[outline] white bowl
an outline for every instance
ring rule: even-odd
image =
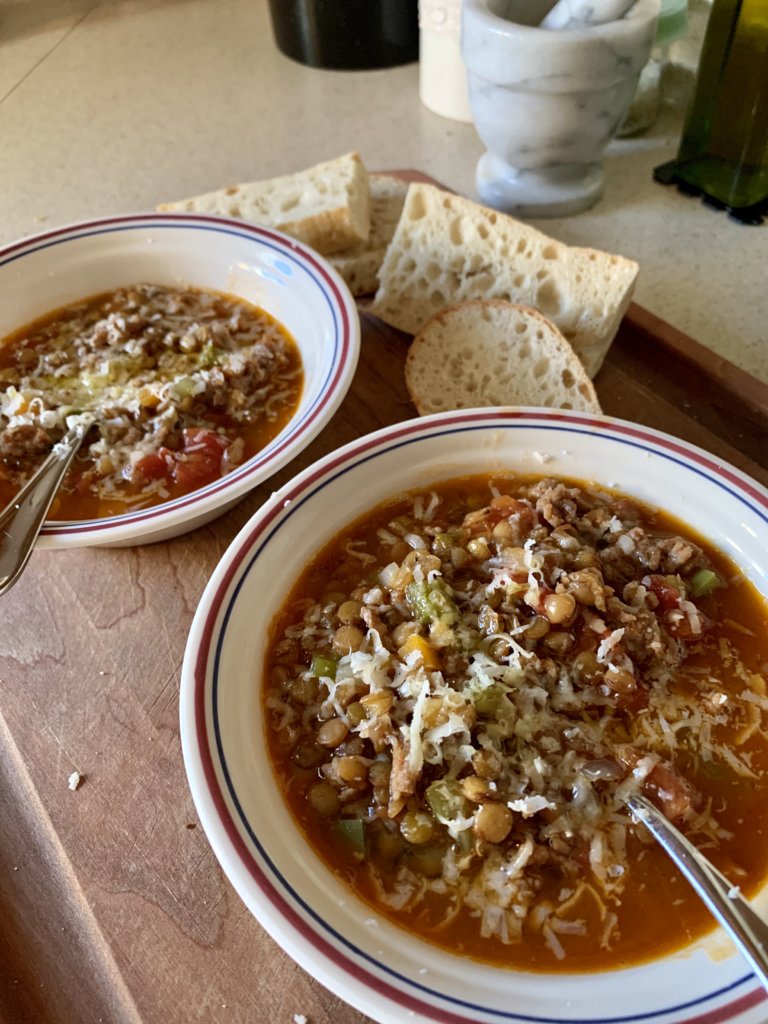
[[[38,541],[41,547],[58,548],[87,545],[129,545],[161,540],[183,533],[218,516],[296,456],[321,431],[340,404],[354,376],[359,350],[359,319],[354,301],[342,279],[316,252],[276,231],[237,221],[202,215],[149,213],[78,223],[24,240],[0,250],[0,338],[62,305],[122,286],[142,282],[178,286],[196,286],[227,292],[259,305],[286,327],[297,343],[303,363],[304,385],[298,408],[289,423],[266,447],[225,477],[187,495],[155,507],[97,520],[46,523]]]
[[[614,419],[560,411],[487,409],[441,414],[391,427],[356,441],[305,470],[262,507],[230,546],[204,593],[188,641],[181,683],[181,734],[186,770],[196,807],[214,851],[235,889],[264,927],[306,970],[363,1012],[386,1024],[408,1021],[619,1024],[735,1021],[753,1024],[766,1019],[766,995],[722,932],[715,932],[685,950],[632,969],[585,974],[537,974],[488,966],[449,954],[406,933],[363,904],[324,865],[298,829],[275,784],[264,738],[259,686],[270,621],[310,557],[345,524],[397,492],[460,475],[505,469],[582,478],[612,486],[680,517],[726,552],[768,598],[768,491],[732,467],[687,444],[650,429]]]

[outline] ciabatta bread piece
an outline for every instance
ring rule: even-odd
[[[358,153],[350,153],[335,159],[295,173],[272,179],[236,185],[183,200],[161,204],[156,209],[165,212],[200,212],[236,218],[276,228],[326,254],[346,249],[368,239],[370,227],[370,191],[367,172]]]
[[[445,306],[474,298],[501,298],[536,308],[556,323],[592,377],[597,373],[629,303],[639,266],[629,259],[589,249],[569,247],[508,216],[430,185],[413,183],[409,188],[403,212],[379,273],[380,285],[370,311],[399,330],[414,334],[429,317]]]
[[[405,377],[409,394],[420,415],[449,410],[490,406],[541,406],[599,413],[600,407],[592,382],[571,347],[554,324],[536,310],[502,300],[471,300],[445,308],[427,321],[417,333],[407,355]]]
[[[375,292],[378,286],[378,271],[400,218],[409,184],[401,180],[387,175],[373,173],[369,177],[371,202],[370,233],[367,242],[360,243],[352,248],[332,255],[329,260],[342,276],[355,297]]]

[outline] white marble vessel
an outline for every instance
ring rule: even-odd
[[[483,203],[522,216],[568,215],[589,207],[600,197],[603,184],[602,155],[629,108],[641,70],[650,55],[661,0],[637,0],[623,18],[603,25],[559,31],[519,24],[507,19],[508,0],[464,0],[462,27],[462,56],[467,68],[470,103],[475,127],[487,150],[477,165],[476,184]]]

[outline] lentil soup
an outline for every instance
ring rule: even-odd
[[[268,746],[284,796],[305,835],[330,867],[390,920],[449,950],[489,962],[547,972],[627,967],[681,947],[714,927],[707,910],[644,828],[634,823],[622,799],[640,791],[651,799],[748,895],[768,875],[768,744],[765,737],[768,608],[758,593],[727,558],[677,520],[627,497],[576,481],[502,476],[463,478],[383,504],[339,534],[310,564],[273,623],[263,691]]]
[[[63,520],[98,518],[155,505],[189,493],[221,477],[262,449],[282,430],[297,408],[304,379],[297,345],[283,327],[261,309],[241,299],[202,289],[141,284],[94,296],[47,315],[0,341],[0,508],[7,504],[79,415],[87,414],[95,420],[56,497],[48,518]]]

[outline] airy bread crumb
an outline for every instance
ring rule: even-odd
[[[449,305],[475,298],[496,298],[516,302],[538,310],[554,322],[592,377],[597,373],[629,303],[638,270],[636,262],[592,249],[569,247],[512,218],[430,185],[415,182],[409,188],[401,218],[380,270],[380,286],[370,311],[399,330],[415,334],[430,316]]]
[[[370,174],[371,210],[370,234],[368,240],[349,249],[329,256],[329,261],[342,276],[355,297],[375,292],[378,286],[378,272],[401,215],[409,185],[402,180],[381,174]]]
[[[324,254],[340,251],[367,240],[370,228],[370,190],[367,172],[358,153],[351,153],[295,173],[268,180],[235,185],[186,199],[157,205],[160,212],[201,212],[236,218],[276,228],[309,245]]]
[[[474,300],[444,309],[429,320],[417,334],[408,352],[405,374],[408,391],[420,415],[455,409],[491,406],[541,406],[600,413],[600,406],[592,383],[573,351],[553,323],[535,310],[501,300]]]

